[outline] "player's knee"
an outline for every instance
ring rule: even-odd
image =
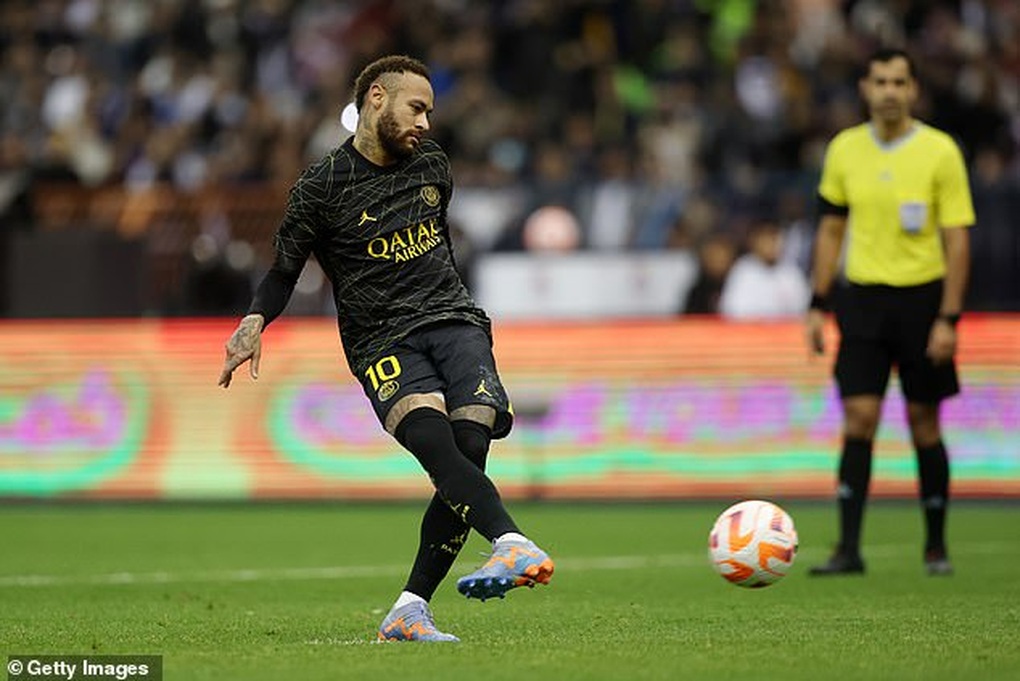
[[[484,471],[492,433],[491,429],[486,425],[469,420],[454,420],[452,423],[455,441],[460,452],[480,469]]]
[[[417,455],[423,450],[431,449],[429,445],[441,435],[441,431],[449,428],[449,421],[443,412],[428,406],[425,406],[408,411],[394,427],[393,432],[394,438],[409,450]]]

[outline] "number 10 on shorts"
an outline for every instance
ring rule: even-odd
[[[373,365],[369,367],[365,373],[370,380],[375,390],[379,389],[382,383],[393,379],[400,375],[401,371],[401,367],[399,361],[396,356],[391,355],[382,358]]]

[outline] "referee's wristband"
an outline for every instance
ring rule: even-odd
[[[947,323],[955,329],[961,318],[961,313],[940,313],[937,318]]]
[[[825,312],[829,311],[830,309],[829,299],[825,296],[815,293],[813,293],[810,300],[809,309],[813,310],[817,310]]]

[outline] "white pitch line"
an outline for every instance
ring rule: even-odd
[[[246,569],[174,573],[165,571],[153,572],[123,572],[89,575],[22,575],[0,576],[0,587],[34,587],[80,585],[130,585],[222,582],[291,581],[326,579],[350,579],[398,576],[406,574],[408,565],[377,565],[373,566],[341,566],[325,567]],[[625,570],[652,567],[681,567],[707,564],[707,553],[649,556],[623,556],[556,560],[560,569]]]
[[[305,645],[322,646],[346,646],[367,645],[381,642],[374,638],[370,639],[333,639],[313,639],[305,641]]]
[[[184,572],[122,572],[88,575],[16,575],[0,576],[0,588],[38,587],[84,585],[140,585],[196,583],[235,583],[269,581],[336,580],[400,576],[406,574],[408,565],[391,565],[287,568],[265,568]],[[699,567],[709,564],[706,551],[674,554],[618,556],[556,559],[557,567],[564,571],[585,570],[602,570],[607,571],[662,567],[677,568]],[[954,554],[1008,555],[1020,552],[1020,545],[1010,542],[953,544]],[[900,544],[865,545],[864,552],[869,557],[885,558],[902,555],[904,547]]]
[[[304,568],[246,569],[192,572],[123,572],[92,575],[20,575],[0,577],[0,586],[23,587],[65,585],[117,585],[228,582],[246,582],[280,580],[349,579],[377,576],[390,576],[407,571],[407,566],[388,565],[384,566],[344,566]]]

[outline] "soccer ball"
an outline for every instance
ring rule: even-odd
[[[793,564],[798,545],[798,537],[791,517],[780,507],[770,502],[761,500],[747,500],[728,507],[715,521],[709,537],[709,556],[715,570],[726,580],[739,586],[753,588],[768,586],[785,576]]]

